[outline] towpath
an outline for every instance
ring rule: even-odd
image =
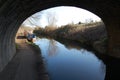
[[[40,51],[35,48],[32,46],[26,43],[19,43],[19,46],[17,50],[16,54],[13,58],[4,69],[0,74],[0,80],[49,80],[48,77],[47,73],[46,73],[42,58],[40,54]]]

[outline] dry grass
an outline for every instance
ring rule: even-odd
[[[81,43],[90,45],[94,43],[96,41],[102,41],[106,39],[107,38],[107,34],[104,24],[101,22],[95,22],[97,23],[82,24],[70,24],[63,26],[62,26],[58,28],[50,26],[43,29],[44,28],[40,28],[36,30],[34,30],[34,34],[35,33],[40,36],[44,36],[56,38],[63,38],[77,41],[81,42]]]
[[[70,40],[72,40],[80,42],[82,44],[88,45],[93,47],[93,48],[97,50],[95,51],[104,51],[104,52],[100,52],[100,53],[104,53],[105,52],[106,48],[107,44],[107,34],[104,24],[101,22],[95,22],[97,23],[82,24],[70,24],[63,26],[62,26],[58,28],[50,26],[43,28],[41,28],[34,30],[34,32],[37,36],[42,37],[51,37],[56,39],[59,38]]]

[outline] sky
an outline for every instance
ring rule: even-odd
[[[84,9],[79,8],[70,6],[59,6],[61,7],[48,8],[50,9],[43,10],[34,14],[30,17],[26,19],[23,23],[23,25],[33,27],[37,26],[45,28],[44,27],[46,26],[52,23],[53,23],[58,26],[60,26],[73,23],[76,24],[80,22],[85,23],[90,21],[88,20],[99,21],[101,20],[99,17],[92,13]]]

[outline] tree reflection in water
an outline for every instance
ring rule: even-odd
[[[49,39],[49,43],[48,50],[48,54],[49,56],[53,56],[56,55],[58,50],[57,49],[56,41],[52,40],[54,39]]]
[[[105,69],[104,63],[102,63],[102,61],[97,58],[93,53],[85,49],[81,48],[77,42],[76,43],[72,42],[72,44],[69,43],[67,44],[66,42],[66,45],[62,44],[59,42],[55,40],[51,39],[40,39],[38,43],[41,49],[43,57],[44,57],[44,60],[46,64],[47,70],[50,76],[50,79],[53,80],[104,80],[105,76],[105,72],[107,71],[104,71]],[[72,46],[73,45],[74,48],[71,48]],[[67,47],[70,46],[69,48]],[[103,68],[104,68],[104,69],[100,69]],[[77,45],[77,49],[76,47]]]

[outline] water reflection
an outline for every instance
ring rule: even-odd
[[[53,56],[58,53],[56,52],[58,51],[57,48],[56,41],[52,39],[49,40],[48,53],[49,56]]]
[[[93,54],[92,53],[92,52],[86,50],[81,48],[79,48],[79,50],[75,48],[70,48],[70,49],[64,46],[64,44],[62,44],[54,40],[48,39],[40,39],[35,42],[37,44],[38,44],[41,49],[42,55],[45,59],[46,67],[49,74],[50,80],[104,80],[105,76],[105,70],[106,72],[105,68],[106,70],[104,63]]]
[[[81,48],[81,44],[78,44],[80,43],[75,41],[63,39],[56,39],[56,41],[59,41],[62,45],[63,43],[65,47],[69,49],[73,49],[74,48],[80,50]]]

